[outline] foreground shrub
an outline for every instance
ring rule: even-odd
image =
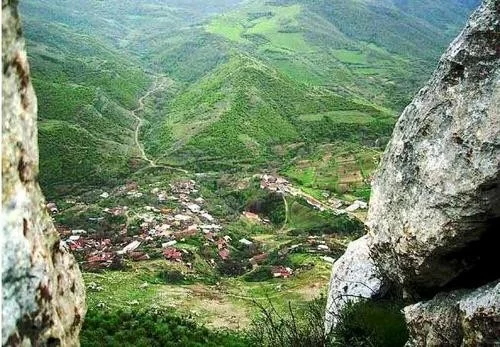
[[[288,347],[325,346],[330,345],[329,339],[324,333],[324,312],[326,301],[323,297],[308,303],[305,307],[293,309],[290,303],[287,309],[282,312],[278,311],[274,305],[268,300],[266,306],[256,302],[255,305],[260,309],[260,315],[252,321],[251,329],[249,334],[252,342],[255,346],[278,347]]]
[[[389,347],[404,346],[409,337],[403,314],[397,305],[393,303],[384,301],[376,302],[371,302],[367,301],[348,305],[339,316],[339,322],[332,334],[336,346],[384,346]]]
[[[265,305],[255,303],[261,314],[253,320],[249,336],[253,344],[257,346],[276,347],[307,347],[311,346],[326,347],[354,347],[358,346],[383,347],[404,346],[408,338],[408,333],[403,316],[398,307],[392,302],[364,302],[348,305],[346,309],[338,316],[339,322],[335,330],[328,337],[324,333],[326,298],[323,297],[316,299],[304,306],[292,308],[290,304],[286,310],[278,310],[270,301]]]
[[[188,319],[181,318],[167,312],[127,311],[119,311],[109,312],[92,309],[87,313],[80,337],[82,347],[99,347],[103,346],[120,347],[129,346],[139,347],[184,346],[188,347],[203,346],[225,346],[238,347],[249,346],[249,341],[243,336],[235,332],[223,331],[212,331]]]

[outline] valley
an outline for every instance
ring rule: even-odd
[[[441,51],[456,34],[475,4],[461,1],[351,1],[346,0],[212,1],[96,1],[77,2],[70,10],[65,1],[28,0],[21,4],[34,83],[39,101],[40,182],[63,243],[74,254],[83,272],[87,294],[88,322],[82,333],[82,346],[97,346],[106,338],[109,346],[124,343],[116,323],[102,323],[122,314],[144,316],[153,312],[192,320],[222,334],[214,345],[250,329],[261,305],[273,304],[280,312],[305,307],[326,294],[332,263],[343,254],[348,243],[364,234],[371,181],[401,110],[429,76]],[[128,345],[149,345],[146,332],[133,337]]]
[[[145,152],[144,147],[140,142],[139,135],[144,121],[138,114],[144,111],[145,106],[144,105],[144,100],[152,94],[165,87],[159,82],[159,77],[155,77],[155,81],[148,91],[143,96],[139,98],[138,102],[139,106],[131,112],[136,120],[136,124],[134,134],[134,138],[135,144],[141,153],[141,157],[144,161],[148,162],[151,167],[156,167],[154,161],[147,157]]]
[[[213,327],[246,328],[255,309],[253,301],[272,300],[284,308],[290,299],[296,303],[305,302],[322,294],[328,280],[331,262],[338,256],[351,238],[363,233],[360,222],[317,200],[290,185],[286,180],[267,175],[240,182],[238,189],[223,186],[213,192],[207,179],[201,179],[201,184],[185,176],[179,176],[172,181],[172,173],[162,173],[163,168],[155,167],[155,177],[131,182],[110,191],[90,191],[81,196],[72,196],[48,205],[54,212],[53,217],[67,247],[72,250],[85,272],[90,308],[110,309],[158,306],[191,316]],[[328,234],[333,227],[337,234]]]

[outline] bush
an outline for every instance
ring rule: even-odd
[[[229,259],[228,260],[219,262],[217,268],[218,272],[222,275],[224,276],[235,277],[243,275],[246,271],[246,266],[241,262],[235,260]]]
[[[158,273],[158,277],[163,283],[168,284],[185,284],[186,280],[185,276],[181,271],[177,270],[166,270]]]
[[[212,331],[190,320],[176,316],[168,312],[160,311],[149,312],[143,311],[119,311],[109,312],[92,309],[88,311],[80,337],[82,347],[115,346],[119,347],[130,346],[138,347],[201,346],[231,346],[238,347],[249,346],[249,340],[244,336],[236,332],[222,331]]]
[[[269,266],[261,266],[247,274],[243,277],[244,280],[248,282],[261,282],[266,281],[273,278],[273,274],[271,272],[271,267]]]
[[[248,200],[245,209],[258,214],[262,214],[268,217],[271,222],[275,225],[282,225],[286,218],[286,212],[285,207],[283,202],[283,198],[280,194],[272,193],[266,193],[260,192],[259,196]]]
[[[409,337],[405,322],[404,317],[399,308],[394,303],[385,301],[377,302],[371,302],[367,301],[348,305],[341,313],[338,318],[339,322],[332,334],[336,346],[380,346],[389,347],[404,346]]]
[[[328,338],[324,332],[324,311],[326,300],[322,297],[311,302],[300,309],[292,309],[290,302],[288,308],[285,312],[279,312],[268,299],[268,307],[254,301],[254,303],[260,311],[260,315],[253,320],[249,334],[252,343],[257,346],[274,347],[292,347],[315,346],[326,346],[331,345]]]
[[[332,333],[328,337],[324,332],[326,297],[320,297],[301,307],[292,308],[290,304],[286,310],[278,311],[269,300],[267,306],[254,302],[261,314],[253,320],[249,334],[252,344],[259,346],[279,347],[326,346],[335,347],[354,346],[390,347],[404,346],[408,338],[408,333],[403,316],[398,306],[393,302],[384,301],[376,302],[362,302],[348,305],[338,317],[338,324]]]
[[[268,254],[268,256],[265,262],[266,265],[275,266],[293,267],[293,264],[289,258],[288,253],[282,254],[284,253],[280,253],[280,250],[274,250]]]

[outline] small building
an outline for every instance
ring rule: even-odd
[[[229,258],[230,254],[229,250],[226,248],[219,250],[219,252],[218,253],[221,258],[221,259],[226,260]]]
[[[256,266],[261,264],[266,261],[269,255],[266,253],[261,253],[263,254],[256,255],[249,260],[250,264],[255,267]]]
[[[240,239],[239,242],[244,245],[249,246],[253,245],[253,242],[250,241],[244,238],[242,239]]]
[[[261,220],[260,216],[252,212],[246,211],[244,211],[243,214],[244,217],[252,221],[257,222],[261,222]]]
[[[180,262],[182,259],[182,253],[180,252],[176,249],[172,247],[168,248],[166,248],[163,252],[164,257],[168,260]]]
[[[293,273],[293,270],[290,268],[282,266],[274,266],[273,268],[272,266],[271,272],[275,278],[286,278],[290,277]]]

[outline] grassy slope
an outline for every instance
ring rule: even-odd
[[[284,0],[270,2],[254,1],[236,11],[225,14],[213,20],[206,28],[207,32],[221,36],[270,61],[276,67],[293,78],[310,84],[325,85],[340,92],[357,95],[382,105],[399,109],[405,106],[417,87],[423,83],[434,67],[434,62],[462,25],[470,8],[457,3],[453,0],[425,5],[419,5],[412,1],[407,5],[394,5],[388,0],[384,2],[338,0],[334,1],[311,1]],[[423,11],[427,8],[432,9],[428,13]]]
[[[133,138],[135,121],[129,111],[136,107],[137,99],[149,86],[151,79],[129,58],[125,57],[95,37],[79,34],[72,29],[60,23],[49,23],[43,18],[32,16],[26,16],[24,26],[28,41],[28,52],[32,68],[34,85],[38,98],[39,138],[41,162],[40,181],[47,195],[52,196],[77,184],[82,186],[104,183],[131,173],[130,161],[137,153]]]
[[[354,142],[365,141],[373,143],[383,135],[387,136],[390,132],[394,119],[391,115],[372,106],[362,104],[324,89],[311,88],[290,78],[276,69],[254,58],[239,54],[233,56],[228,62],[177,96],[166,108],[169,117],[158,126],[152,126],[147,136],[151,151],[157,155],[166,154],[166,159],[185,163],[196,169],[202,170],[233,167],[237,168],[244,164],[263,167],[284,162],[275,151],[276,146],[281,147],[300,142],[316,143],[335,141],[340,137],[344,140]]]

